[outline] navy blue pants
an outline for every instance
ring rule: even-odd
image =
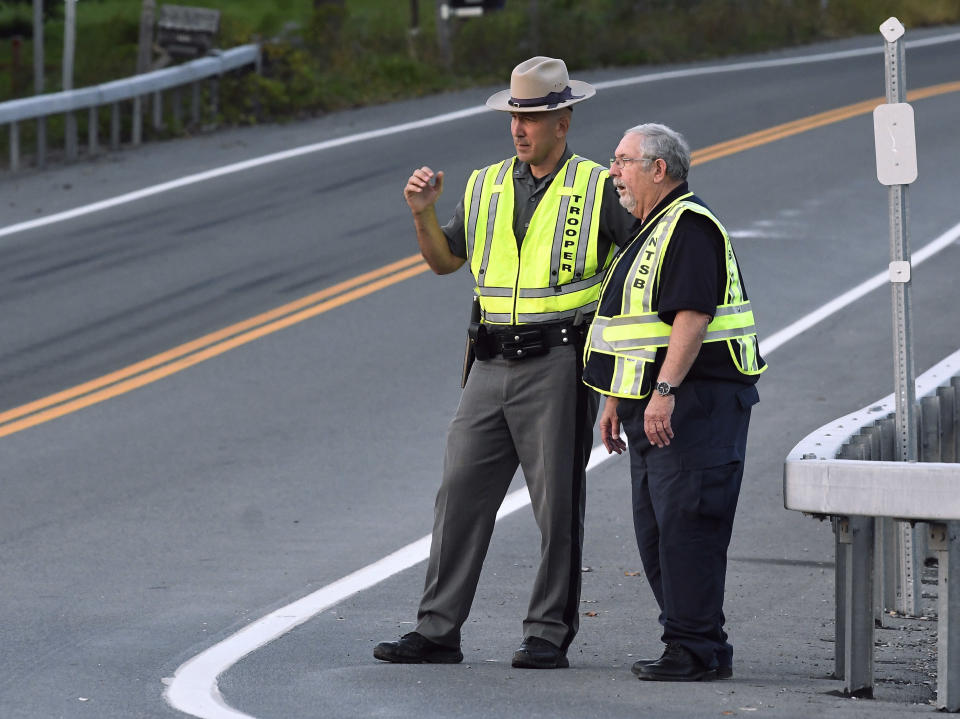
[[[648,400],[620,400],[618,414],[629,443],[635,534],[645,573],[661,610],[662,642],[679,643],[695,654],[706,667],[732,666],[732,647],[727,640],[723,607],[727,554],[742,477],[751,407],[760,399],[755,386],[721,381],[686,380],[679,387],[671,423],[675,435],[669,446],[657,448],[648,441],[643,430],[643,415]]]

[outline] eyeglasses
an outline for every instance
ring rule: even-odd
[[[622,157],[616,158],[610,158],[609,163],[612,166],[616,166],[622,170],[626,164],[631,162],[650,161],[658,159],[656,156],[644,156],[637,158]]]

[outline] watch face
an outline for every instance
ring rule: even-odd
[[[671,387],[668,383],[664,382],[657,383],[657,389],[658,393],[662,396],[666,396],[670,394]]]

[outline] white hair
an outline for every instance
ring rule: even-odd
[[[656,123],[645,123],[633,127],[627,130],[625,134],[636,134],[642,137],[643,154],[665,160],[666,166],[666,174],[676,180],[686,180],[690,166],[690,152],[688,144],[681,134],[664,125]]]

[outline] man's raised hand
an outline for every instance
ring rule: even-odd
[[[442,192],[443,184],[443,171],[435,172],[426,165],[414,171],[410,177],[404,189],[404,197],[414,214],[420,213],[433,206]]]

